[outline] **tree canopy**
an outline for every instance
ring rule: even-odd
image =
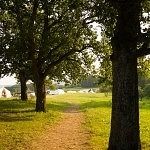
[[[82,73],[82,75],[89,71],[90,65],[94,59],[92,57],[88,52],[92,50],[98,48],[98,41],[96,41],[96,35],[89,24],[91,23],[89,17],[84,11],[88,5],[89,1],[85,2],[80,1],[74,5],[76,3],[73,1],[58,1],[60,2],[54,0],[50,1],[38,1],[40,0],[29,1],[23,0],[21,1],[5,0],[2,6],[2,15],[3,19],[2,26],[3,54],[3,60],[5,60],[6,64],[10,63],[13,69],[13,70],[20,69],[26,70],[32,68],[27,72],[32,72],[33,81],[35,82],[36,88],[37,97],[42,103],[37,106],[39,111],[44,110],[44,103],[42,102],[45,96],[44,85],[44,81],[47,75],[50,79],[55,78],[60,78],[58,79],[66,78],[70,80],[73,79],[77,79]],[[37,93],[43,93],[43,99],[41,95]]]

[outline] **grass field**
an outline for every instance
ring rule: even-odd
[[[22,102],[18,100],[0,100],[0,149],[5,150],[9,149],[22,150],[33,138],[37,138],[41,133],[43,129],[43,127],[46,128],[46,125],[49,124],[51,125],[58,121],[61,117],[61,112],[71,103],[76,103],[80,105],[80,109],[85,113],[86,122],[83,126],[89,131],[91,135],[91,139],[90,144],[94,150],[104,150],[107,148],[110,126],[111,101],[111,96],[105,97],[104,94],[87,94],[67,94],[56,96],[48,96],[47,101],[48,113],[38,113],[34,112],[34,105],[35,105],[33,101],[26,102]],[[141,134],[141,138],[143,150],[150,150],[150,100],[146,99],[140,102],[140,116]]]
[[[28,145],[32,139],[34,139],[38,137],[46,127],[46,125],[51,125],[53,124],[61,118],[61,111],[62,111],[66,108],[68,104],[67,103],[63,103],[47,102],[48,112],[46,113],[37,113],[34,111],[35,103],[32,101],[27,102],[23,102],[19,100],[13,99],[15,100],[9,99],[11,100],[0,100],[0,150],[19,150],[28,149]]]

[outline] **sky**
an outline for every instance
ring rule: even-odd
[[[0,78],[0,86],[5,85],[12,85],[16,84],[17,80],[13,77],[15,76],[6,76],[2,78]]]

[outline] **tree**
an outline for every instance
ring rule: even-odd
[[[30,74],[31,68],[29,65],[28,61],[26,61],[26,56],[22,53],[20,49],[18,50],[15,44],[15,41],[13,43],[9,44],[7,44],[7,46],[9,45],[9,48],[7,48],[4,46],[2,50],[3,52],[3,54],[1,58],[0,62],[4,63],[3,64],[1,71],[1,75],[3,76],[5,75],[16,74],[16,78],[19,80],[21,88],[21,100],[26,101],[27,101],[28,97],[27,96],[27,88],[26,83],[31,77],[31,72]],[[15,48],[14,46],[15,45]]]
[[[88,88],[92,88],[97,86],[97,82],[98,82],[96,77],[89,75],[91,76],[89,76],[85,79],[82,81],[81,82],[81,87]]]
[[[62,74],[72,78],[73,77],[73,73],[77,74],[81,74],[82,70],[88,70],[90,62],[91,63],[90,56],[87,51],[88,48],[92,48],[96,43],[95,41],[96,37],[92,31],[89,27],[86,22],[86,14],[83,14],[82,9],[83,5],[82,2],[78,1],[78,6],[77,8],[74,1],[60,1],[50,0],[52,1],[44,0],[40,1],[38,0],[28,1],[25,0],[21,1],[5,1],[5,8],[8,8],[8,10],[4,10],[15,20],[17,30],[20,36],[19,36],[24,47],[23,49],[25,54],[27,54],[31,63],[33,78],[34,84],[35,82],[37,100],[36,98],[36,111],[46,111],[45,82],[46,77],[49,76],[52,78],[62,76],[58,71]],[[85,63],[86,69],[77,70],[78,66],[82,69]],[[75,72],[70,69],[75,66],[76,63],[78,65],[74,68]],[[26,30],[23,29],[26,28]]]
[[[47,75],[57,68],[57,67],[60,63],[65,64],[65,61],[69,60],[68,58],[71,57],[70,60],[71,62],[71,59],[75,57],[75,60],[80,59],[78,53],[90,47],[88,42],[87,42],[89,38],[91,33],[84,26],[80,10],[77,11],[73,8],[68,3],[61,1],[60,2],[52,1],[51,2],[45,1],[41,4],[44,12],[44,17],[43,15],[44,22],[42,23],[43,29],[41,33],[40,32],[41,37],[40,38],[40,44],[37,49],[37,43],[35,43],[36,38],[35,35],[36,33],[34,27],[34,22],[37,22],[38,14],[37,14],[39,3],[35,0],[33,4],[33,11],[31,15],[30,22],[29,21],[30,26],[28,34],[29,44],[29,48],[31,53],[31,57],[34,79],[34,80],[36,87],[37,98],[36,103],[36,111],[45,111],[46,107],[45,106],[45,86],[44,81]],[[85,33],[89,35],[87,40]],[[86,56],[86,53],[82,52],[82,54]],[[36,50],[39,49],[39,51]]]
[[[98,53],[97,55],[99,59],[100,67],[98,72],[99,80],[98,84],[103,86],[106,87],[111,87],[112,85],[112,64],[110,60],[110,56],[112,52],[112,49],[110,39],[104,34],[106,33],[103,33],[102,38],[100,44],[101,53],[97,52]]]
[[[138,100],[139,102],[138,93],[138,86],[137,63],[137,58],[145,55],[150,53],[150,49],[148,46],[148,40],[142,41],[144,44],[138,50],[139,40],[142,34],[140,28],[140,19],[141,9],[142,9],[140,0],[136,0],[136,2],[132,0],[128,1],[110,1],[117,13],[116,24],[114,34],[111,41],[112,45],[113,54],[111,55],[112,65],[113,86],[112,93],[112,110],[111,125],[111,129],[109,141],[109,145],[108,150],[115,150],[113,149],[120,150],[122,149],[127,150],[136,150],[141,149],[140,137],[139,132],[139,107]]]
[[[17,79],[20,81],[21,89],[21,100],[27,101],[27,89],[26,84],[27,80],[31,78],[31,74],[30,72],[31,70],[30,63],[28,60],[28,56],[26,52],[25,53],[26,46],[22,35],[19,31],[16,24],[16,21],[12,14],[9,13],[10,10],[9,10],[7,5],[2,5],[1,12],[1,37],[0,35],[1,41],[1,57],[0,61],[2,64],[1,74],[2,76],[10,74],[16,74]]]
[[[101,9],[97,9],[102,7],[101,1],[96,1],[100,4],[95,9],[97,13],[98,18],[104,17],[104,21],[100,20],[96,20],[101,24],[102,24],[106,34],[111,40],[112,50],[112,54],[110,58],[112,62],[112,76],[113,80],[112,99],[112,106],[111,129],[109,141],[109,145],[108,149],[113,150],[111,149],[116,149],[120,150],[121,149],[128,150],[137,149],[141,149],[140,137],[139,132],[139,108],[138,104],[139,100],[138,93],[138,83],[137,66],[140,67],[137,63],[137,59],[146,55],[150,54],[149,41],[150,38],[148,29],[141,29],[140,24],[144,22],[149,23],[148,19],[144,18],[142,15],[143,12],[150,12],[150,5],[149,1],[141,1],[135,0],[137,1],[129,0],[125,1],[117,0],[109,0],[104,2],[106,7],[102,8],[106,13],[101,14]],[[102,68],[101,67],[103,78],[109,72]],[[109,63],[107,58],[107,61],[102,61],[102,66]],[[111,12],[113,8],[114,13]],[[107,69],[108,66],[103,67]],[[106,14],[108,13],[108,18]],[[108,8],[107,10],[104,8]],[[105,78],[101,79],[105,80]]]

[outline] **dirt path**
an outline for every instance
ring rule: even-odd
[[[63,117],[62,121],[55,126],[48,129],[47,130],[39,139],[39,140],[33,142],[31,148],[33,150],[90,150],[90,148],[88,144],[89,134],[85,131],[84,130],[82,125],[84,122],[84,118],[83,113],[79,111],[79,107],[76,105],[72,105],[63,113]]]

